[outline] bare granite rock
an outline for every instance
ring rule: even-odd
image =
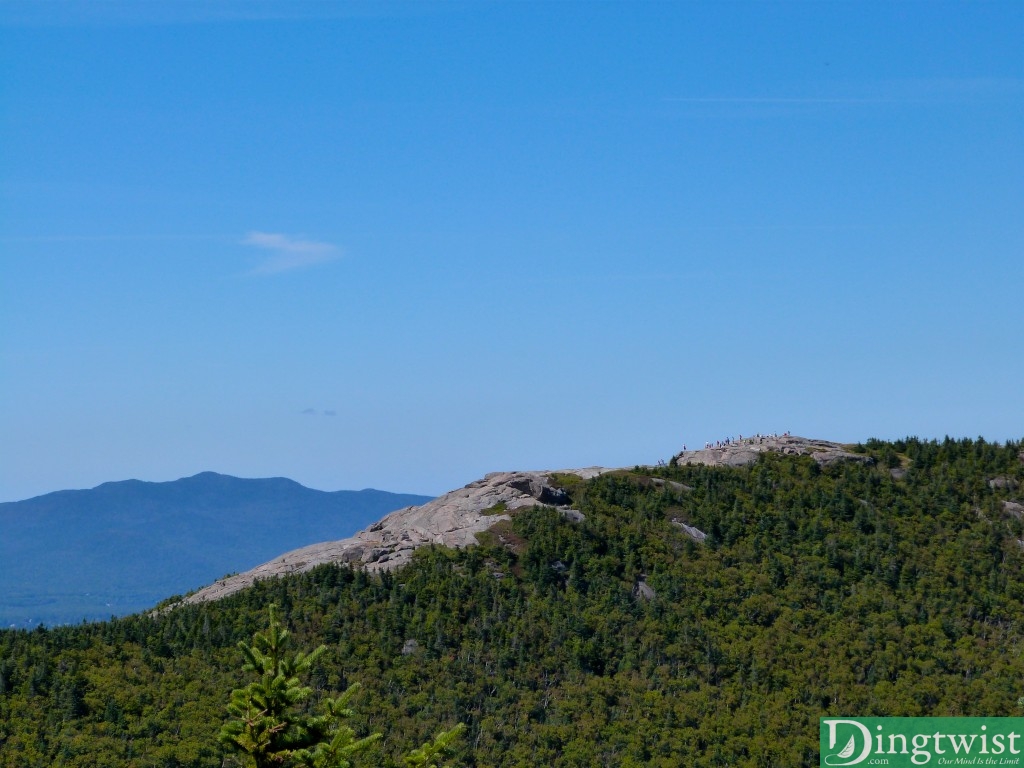
[[[1004,511],[1020,519],[1024,519],[1024,505],[1015,501],[1005,500],[1002,504]]]
[[[717,445],[700,450],[682,451],[673,458],[677,465],[697,465],[739,467],[753,465],[762,453],[771,452],[786,455],[810,455],[819,465],[826,466],[839,461],[854,461],[872,464],[873,459],[866,455],[854,453],[837,443],[788,435],[781,436],[757,436],[734,440],[722,445]]]
[[[580,523],[586,520],[586,518],[584,514],[578,510],[567,508],[563,508],[559,510],[562,517],[574,523]]]
[[[416,547],[433,544],[451,547],[463,547],[476,543],[476,534],[485,531],[500,521],[509,519],[508,512],[540,503],[551,505],[568,504],[568,496],[549,481],[553,471],[492,473],[462,488],[448,493],[424,505],[397,510],[349,539],[315,544],[286,553],[271,561],[245,572],[226,577],[192,594],[183,602],[196,603],[219,599],[252,585],[256,580],[306,571],[325,563],[347,563],[360,565],[369,571],[392,570],[409,562]],[[559,474],[573,474],[589,479],[610,470],[592,466],[585,469],[561,470]],[[583,516],[576,510],[566,510],[567,518],[582,520]]]
[[[401,652],[403,656],[411,655],[417,652],[420,647],[418,642],[416,639],[410,638],[404,642]]]
[[[699,543],[703,543],[707,537],[706,533],[695,527],[689,525],[677,518],[672,518],[671,522],[682,529],[688,536]]]
[[[666,488],[677,493],[682,493],[694,490],[691,487],[676,481],[661,479],[663,478],[651,478],[650,482],[657,487]]]
[[[634,598],[645,601],[650,601],[656,597],[656,592],[653,588],[649,586],[645,580],[641,578],[635,584],[632,591]]]

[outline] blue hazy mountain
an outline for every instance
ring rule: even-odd
[[[345,538],[395,509],[427,502],[431,497],[374,490],[324,492],[307,488],[286,478],[244,479],[207,472],[170,482],[123,481],[106,483],[89,490],[65,490],[17,502],[0,503],[0,626],[70,623],[86,619],[102,619],[146,609],[165,598],[203,586],[228,573],[246,570],[288,550],[316,542]]]

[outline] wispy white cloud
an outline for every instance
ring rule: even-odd
[[[244,244],[270,251],[274,254],[253,269],[251,274],[268,275],[291,271],[334,260],[341,256],[341,250],[336,246],[326,242],[308,240],[301,237],[256,231],[250,231],[241,242]]]

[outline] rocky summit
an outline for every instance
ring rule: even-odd
[[[760,435],[731,438],[711,444],[700,450],[684,450],[671,459],[678,465],[696,465],[740,467],[755,464],[762,453],[771,452],[787,455],[808,455],[820,465],[824,466],[840,461],[855,461],[869,463],[873,460],[866,455],[851,452],[844,445],[828,441],[786,435]]]
[[[573,474],[587,480],[612,469],[600,467],[582,469],[496,472],[420,506],[407,507],[391,513],[379,521],[349,538],[315,544],[291,551],[248,571],[223,578],[186,598],[186,603],[197,603],[221,598],[245,588],[261,579],[306,571],[325,563],[346,563],[362,567],[369,571],[392,570],[409,562],[415,548],[432,544],[453,547],[464,547],[476,542],[476,534],[485,531],[517,509],[538,504],[559,507],[568,519],[583,519],[579,512],[568,508],[569,497],[551,479],[557,474]],[[792,436],[759,436],[730,439],[700,450],[680,452],[672,460],[679,464],[739,467],[755,463],[762,452],[774,452],[789,455],[809,455],[821,465],[846,460],[868,462],[870,457],[849,451],[841,444]],[[694,529],[686,533],[698,540],[703,540],[704,533]]]
[[[394,512],[350,538],[315,544],[291,551],[251,570],[226,577],[190,595],[184,602],[195,603],[219,599],[245,588],[261,579],[305,571],[323,563],[347,563],[360,566],[370,571],[391,570],[409,562],[415,548],[432,544],[454,547],[464,547],[477,542],[475,536],[501,520],[509,520],[509,512],[538,503],[562,508],[567,516],[573,519],[580,514],[567,508],[568,496],[551,482],[554,474],[573,474],[587,480],[610,469],[591,466],[581,470],[496,472],[420,506],[407,507]]]

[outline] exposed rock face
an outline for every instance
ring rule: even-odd
[[[785,436],[767,436],[743,438],[718,447],[711,447],[700,450],[684,451],[673,457],[678,465],[697,465],[739,467],[755,464],[761,453],[770,452],[788,455],[809,455],[820,465],[824,466],[839,461],[855,461],[869,463],[873,461],[869,456],[850,452],[838,443],[787,435]]]
[[[1001,489],[1016,490],[1018,483],[1014,478],[1001,475],[990,479],[987,482],[988,486],[994,490]]]
[[[549,481],[553,471],[537,472],[498,472],[442,496],[424,505],[397,510],[351,538],[315,544],[292,551],[249,571],[224,578],[186,598],[185,603],[196,603],[221,598],[252,585],[257,580],[292,573],[302,572],[324,563],[357,563],[370,571],[391,570],[409,562],[413,551],[420,546],[435,544],[451,547],[464,547],[477,542],[475,536],[501,520],[509,519],[507,512],[540,503],[555,506],[568,504],[568,496]],[[561,471],[562,475],[569,473],[588,479],[610,470],[596,467]],[[576,510],[566,510],[567,518],[583,520],[583,516]],[[495,509],[501,510],[501,514],[492,514]]]
[[[1007,500],[1002,502],[1002,504],[1004,511],[1015,516],[1019,519],[1024,519],[1024,505],[1014,501]]]
[[[706,533],[695,527],[689,525],[677,518],[672,518],[671,522],[679,527],[691,538],[699,543],[703,543],[707,537]]]
[[[656,591],[651,587],[647,583],[644,579],[640,579],[635,584],[632,591],[634,598],[645,601],[650,601],[656,597]]]
[[[559,510],[562,517],[572,522],[577,523],[583,522],[586,518],[584,514],[578,510],[568,508],[564,508]]]
[[[678,493],[682,493],[694,490],[690,487],[677,481],[665,480],[661,478],[651,478],[651,483],[657,487],[663,487]]]

